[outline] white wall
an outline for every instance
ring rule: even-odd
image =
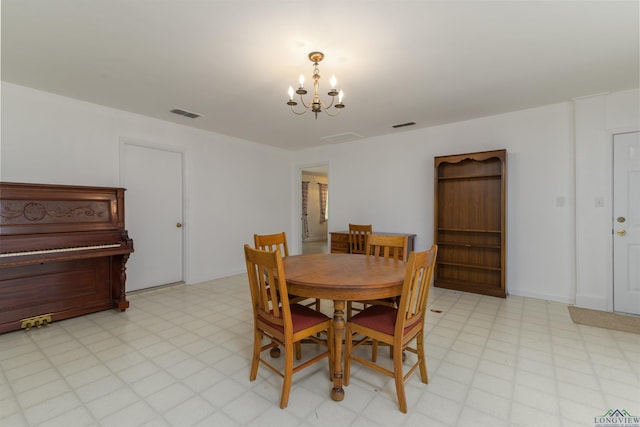
[[[186,209],[185,226],[185,250],[189,254],[185,267],[185,278],[188,284],[245,271],[242,249],[243,244],[253,242],[253,233],[264,233],[290,229],[292,223],[291,194],[291,154],[286,151],[117,110],[2,82],[2,123],[0,149],[1,181],[109,186],[119,186],[119,145],[122,138],[164,148],[171,147],[185,152]],[[135,242],[136,232],[129,228],[129,234]],[[128,262],[135,263],[135,252]]]
[[[433,242],[433,160],[435,156],[506,148],[508,152],[507,247],[507,289],[510,294],[534,297],[604,310],[612,310],[611,175],[612,134],[640,129],[639,91],[635,89],[553,105],[425,129],[400,132],[381,137],[312,149],[296,153],[294,162],[301,165],[312,161],[329,163],[331,181],[329,231],[344,230],[349,222],[373,224],[378,230],[417,233],[417,250],[425,250]],[[594,197],[604,197],[605,209],[594,207]],[[376,168],[384,170],[384,180]]]
[[[380,231],[410,232],[417,234],[416,250],[425,250],[433,243],[433,156],[499,149],[505,148],[508,152],[507,177],[508,196],[507,255],[507,285],[508,293],[573,303],[575,292],[574,228],[573,107],[571,102],[549,106],[431,128],[400,132],[385,136],[297,152],[294,161],[300,165],[313,160],[330,163],[330,231],[345,229],[349,223],[370,223]],[[557,197],[565,198],[565,207],[556,206]]]
[[[640,130],[640,92],[636,90],[625,91],[576,99],[576,194],[578,215],[576,219],[577,238],[576,243],[576,269],[577,279],[576,306],[609,311],[613,309],[612,218],[613,197],[612,188],[613,134]],[[595,203],[596,198],[601,198],[604,202],[604,206],[598,208]]]
[[[425,250],[433,241],[433,156],[506,148],[508,152],[507,292],[610,310],[611,274],[611,156],[611,134],[621,131],[638,130],[638,89],[583,99],[572,102],[564,103],[425,129],[405,130],[389,135],[291,153],[253,143],[53,95],[2,82],[1,180],[10,181],[118,186],[119,139],[123,138],[182,149],[186,152],[187,218],[187,281],[191,283],[244,271],[241,246],[252,241],[252,234],[288,230],[292,252],[299,251],[299,169],[310,164],[329,164],[329,231],[345,230],[349,223],[372,223],[377,230],[417,233],[416,249]],[[604,196],[605,209],[594,209],[593,197]],[[557,206],[558,198],[565,198],[565,206]],[[129,230],[134,242],[136,230]]]

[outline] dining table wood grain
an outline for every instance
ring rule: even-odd
[[[328,300],[332,300],[334,309],[333,324],[335,339],[334,373],[331,394],[332,400],[339,401],[344,399],[342,358],[342,350],[345,326],[344,312],[346,301],[382,299],[400,295],[403,287],[406,266],[404,262],[378,257],[353,254],[344,254],[331,253],[321,254],[294,255],[282,258],[289,293],[298,296]]]

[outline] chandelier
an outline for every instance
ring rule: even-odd
[[[307,91],[304,87],[304,76],[300,74],[299,83],[299,88],[294,92],[300,96],[300,101],[305,108],[299,112],[294,107],[299,103],[293,100],[294,89],[290,86],[288,91],[289,99],[287,103],[291,108],[292,112],[297,115],[302,115],[310,108],[313,113],[315,113],[316,120],[319,112],[325,111],[330,116],[337,116],[345,106],[342,102],[343,94],[342,90],[336,91],[336,80],[334,75],[330,81],[331,89],[328,93],[332,100],[328,106],[320,99],[319,92],[319,83],[320,77],[318,65],[324,57],[323,52],[310,52],[308,56],[314,67],[312,78],[313,78],[313,89],[314,93],[313,97],[309,103],[304,102],[303,95],[307,95]],[[329,110],[332,106],[338,111],[334,113]],[[339,101],[334,105],[336,95]]]

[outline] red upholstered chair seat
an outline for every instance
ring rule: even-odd
[[[380,305],[375,305],[367,308],[363,311],[355,315],[351,320],[351,322],[383,333],[389,335],[393,335],[398,313],[398,309]],[[406,327],[403,333],[407,333],[412,327]]]
[[[293,331],[295,333],[330,320],[330,318],[324,314],[316,311],[306,306],[298,304],[291,304],[290,306],[291,312]],[[264,317],[262,314],[258,314],[258,319],[263,322],[283,332],[285,327],[272,323],[269,319]]]

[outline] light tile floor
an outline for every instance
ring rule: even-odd
[[[302,242],[302,254],[329,253],[328,240],[320,240],[318,241],[314,241]]]
[[[393,380],[355,365],[343,402],[331,401],[327,364],[319,363],[295,375],[289,405],[284,411],[278,407],[282,379],[261,366],[256,382],[248,381],[252,342],[252,323],[248,287],[245,274],[189,286],[182,285],[130,295],[131,306],[126,312],[106,311],[54,323],[49,328],[0,334],[0,426],[119,426],[551,426],[594,426],[594,418],[611,409],[625,409],[633,415],[640,415],[640,335],[573,324],[565,304],[512,296],[502,299],[433,288],[429,305],[431,310],[426,325],[427,359],[430,383],[426,386],[415,373],[407,383],[409,413],[403,415],[397,408]],[[303,352],[314,351],[313,345],[303,346]],[[330,311],[333,304],[325,302],[323,308]],[[388,354],[382,350],[380,360]]]

